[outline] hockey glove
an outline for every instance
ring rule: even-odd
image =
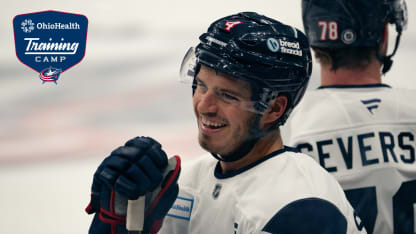
[[[95,213],[89,232],[91,234],[123,234],[127,233],[125,226],[126,222],[127,204],[127,199],[134,200],[141,196],[146,195],[145,215],[143,233],[156,233],[160,228],[164,217],[176,199],[178,192],[178,186],[177,182],[180,171],[180,159],[177,155],[168,161],[165,152],[161,149],[161,145],[150,137],[136,137],[112,152],[101,164],[95,173],[92,188],[91,201],[86,210],[89,214]]]

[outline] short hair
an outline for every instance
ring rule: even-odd
[[[334,71],[340,68],[353,69],[359,69],[367,67],[374,59],[377,59],[376,54],[376,47],[365,47],[343,48],[328,48],[312,47],[315,53],[315,57],[321,65],[323,65],[331,67],[331,70]]]

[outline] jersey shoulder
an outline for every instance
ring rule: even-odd
[[[305,135],[322,133],[336,129],[347,129],[365,125],[386,124],[416,123],[416,105],[411,104],[416,102],[416,91],[405,89],[398,89],[383,87],[377,88],[356,88],[340,89],[332,88],[307,91],[303,99],[294,110],[287,122],[282,128],[282,133],[283,139],[287,142],[293,142],[293,136],[301,134]]]
[[[394,91],[396,99],[394,104],[397,106],[398,118],[407,121],[415,122],[416,118],[416,90],[414,90],[401,88],[399,89],[394,89]]]
[[[346,198],[342,189],[337,181],[308,155],[289,151],[279,155],[263,166],[258,168],[257,179],[262,181],[253,182],[253,175],[247,175],[252,178],[250,184],[246,184],[241,180],[242,185],[236,190],[239,195],[237,205],[247,217],[247,220],[258,220],[259,215],[265,218],[263,231],[271,233],[350,233],[346,230],[356,230],[353,211]],[[262,197],[262,199],[247,199],[251,197]]]
[[[310,156],[293,149],[286,147],[287,150],[280,154],[265,161],[246,173],[240,175],[239,181],[242,183],[237,186],[242,188],[242,194],[247,193],[251,194],[256,193],[260,196],[272,199],[277,193],[282,200],[289,201],[309,197],[318,197],[335,201],[346,202],[343,199],[343,191],[337,181]],[[257,179],[257,183],[253,181],[253,177]]]
[[[199,185],[199,181],[203,181],[203,178],[214,173],[215,166],[218,161],[210,154],[206,153],[193,158],[186,161],[181,165],[181,173],[178,181],[180,186],[185,187],[197,189]]]

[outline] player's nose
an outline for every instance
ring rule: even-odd
[[[212,92],[210,91],[208,91],[202,94],[198,94],[198,100],[196,108],[197,108],[198,112],[203,113],[213,113],[217,112],[218,108],[218,99],[216,95]]]

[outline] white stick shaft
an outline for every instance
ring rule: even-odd
[[[145,204],[145,196],[141,196],[136,200],[128,200],[127,213],[126,227],[128,231],[142,231],[143,229],[144,220]]]

